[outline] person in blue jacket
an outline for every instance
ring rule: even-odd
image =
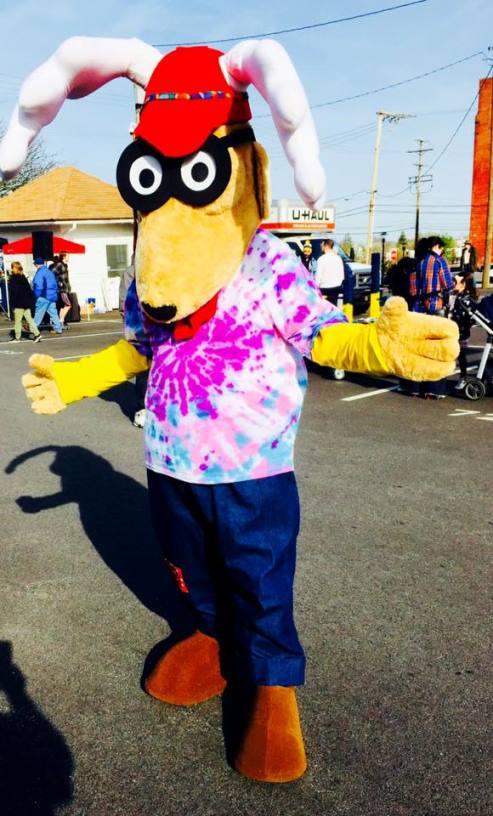
[[[57,312],[58,285],[55,273],[46,266],[43,258],[34,258],[34,264],[36,271],[32,285],[34,294],[36,298],[34,322],[39,327],[47,311],[51,320],[53,328],[52,333],[61,335],[63,332],[63,328]]]

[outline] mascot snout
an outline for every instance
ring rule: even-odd
[[[158,323],[166,323],[172,320],[176,316],[177,310],[176,306],[172,305],[166,305],[158,307],[153,307],[146,303],[141,303],[144,312],[151,321]]]

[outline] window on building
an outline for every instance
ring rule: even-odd
[[[120,276],[127,267],[128,265],[128,246],[125,244],[120,245],[116,244],[114,245],[106,245],[107,269],[109,277],[113,277]]]

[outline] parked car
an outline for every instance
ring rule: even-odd
[[[334,248],[343,260],[346,275],[351,275],[353,279],[353,306],[355,315],[362,314],[368,310],[370,304],[371,284],[371,265],[351,261],[340,245],[332,236],[318,233],[294,233],[278,232],[276,235],[286,241],[299,257],[303,258],[303,246],[306,241],[310,241],[312,248],[312,255],[316,260],[322,253],[322,242],[326,237],[334,240]]]

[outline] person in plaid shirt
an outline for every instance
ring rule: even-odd
[[[444,306],[444,297],[447,292],[453,289],[454,283],[447,261],[443,255],[444,243],[440,237],[432,236],[426,240],[424,253],[419,252],[419,244],[416,251],[417,262],[409,277],[409,293],[413,311],[427,313],[433,315],[440,314]],[[422,395],[429,399],[443,399],[446,395],[446,379],[437,381],[419,383],[411,381],[400,381],[399,391],[414,396]],[[424,240],[418,243],[423,246]]]
[[[447,261],[443,256],[444,242],[437,236],[432,236],[428,241],[428,250],[410,274],[409,283],[410,294],[414,301],[413,310],[430,314],[438,314],[443,307],[444,303],[443,293],[453,289],[454,283]]]

